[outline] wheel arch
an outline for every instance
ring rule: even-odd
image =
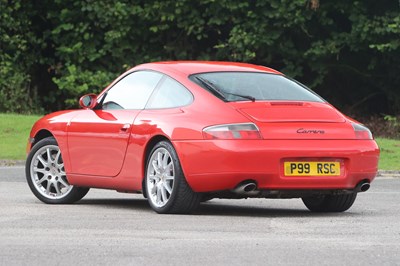
[[[70,167],[70,163],[68,150],[66,140],[60,136],[51,131],[46,128],[42,128],[36,132],[33,136],[34,140],[33,139],[33,143],[28,142],[29,146],[27,148],[27,152],[28,154],[37,143],[42,140],[49,137],[53,137],[56,141],[58,145],[60,148],[63,158],[65,166],[67,172],[69,172]]]
[[[54,136],[49,130],[45,129],[43,129],[39,130],[35,135],[34,138],[34,142],[32,143],[30,148],[31,148],[39,142],[39,141],[48,137],[52,137],[56,138]]]

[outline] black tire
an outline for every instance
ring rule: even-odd
[[[352,194],[333,195],[317,196],[301,198],[303,202],[308,209],[313,212],[343,212],[349,209],[353,204],[357,196],[357,193],[350,193]]]
[[[201,195],[193,191],[188,184],[183,173],[178,157],[174,148],[170,142],[166,141],[161,141],[154,146],[147,159],[145,177],[145,188],[149,204],[154,211],[161,214],[185,214],[190,213],[196,209],[200,203]]]
[[[214,199],[214,197],[209,195],[202,195],[200,202],[202,202],[200,203],[208,202]]]
[[[27,182],[31,190],[36,197],[44,203],[53,204],[69,204],[77,201],[83,198],[88,193],[89,188],[76,187],[69,184],[64,169],[61,153],[56,140],[52,137],[48,137],[39,141],[36,145],[34,145],[27,158],[25,169]]]

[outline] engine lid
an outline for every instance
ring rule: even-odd
[[[242,106],[236,106],[240,112],[256,121],[263,122],[315,122],[338,123],[342,123],[346,121],[343,115],[330,105],[325,103],[309,102],[280,102],[264,102],[249,104]]]
[[[326,103],[306,102],[297,102],[291,101],[287,102],[278,101],[274,102],[241,102],[229,103],[241,113],[247,117],[257,125],[264,139],[355,139],[355,133],[353,128],[350,123],[346,122],[346,117],[330,105]]]

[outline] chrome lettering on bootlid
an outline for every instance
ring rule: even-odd
[[[310,129],[299,128],[297,131],[297,133],[302,134],[325,134],[325,131],[324,130],[320,130]]]

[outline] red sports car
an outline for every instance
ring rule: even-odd
[[[303,85],[270,68],[248,64],[225,62],[160,62],[140,65],[121,75],[98,95],[88,94],[80,99],[81,110],[62,111],[46,115],[33,126],[29,140],[26,167],[27,182],[37,198],[46,203],[70,203],[80,200],[91,187],[116,190],[120,192],[143,193],[152,208],[159,213],[187,213],[193,211],[200,202],[215,198],[301,198],[309,210],[320,212],[342,212],[351,207],[358,193],[368,190],[370,183],[376,176],[379,156],[379,149],[370,132],[366,127],[342,114],[318,95]]]

